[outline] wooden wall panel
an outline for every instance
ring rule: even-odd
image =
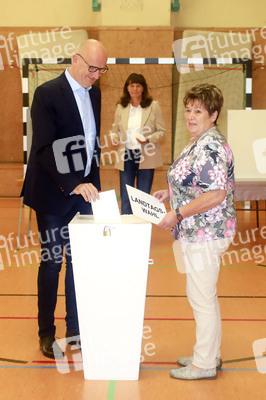
[[[16,36],[32,32],[43,32],[54,29],[50,27],[36,28],[30,27],[26,28],[14,27],[7,28],[0,28],[0,133],[0,175],[4,176],[8,164],[17,164],[15,169],[10,168],[11,174],[9,178],[9,185],[5,185],[5,190],[0,190],[1,196],[3,192],[8,196],[18,195],[21,188],[17,188],[18,171],[21,167],[21,176],[23,176],[22,115],[22,93],[19,67],[16,62],[18,53],[16,41]],[[148,58],[155,57],[172,57],[172,45],[173,41],[182,37],[183,28],[163,27],[141,28],[109,27],[82,27],[88,31],[89,37],[101,40],[107,49],[109,57],[144,57]],[[172,97],[172,82],[171,67],[155,66],[152,73],[161,84],[150,88],[154,99],[159,101],[166,121],[168,138],[163,147],[164,161],[167,165],[171,160],[172,111],[171,107]],[[253,67],[253,109],[266,109],[266,79],[265,74],[266,32],[258,29],[254,34],[253,47],[256,52],[259,48],[254,46],[261,46],[262,63],[254,62]],[[101,86],[103,91],[102,136],[107,135],[111,127],[115,105],[120,95],[120,87],[110,92],[110,86],[117,75],[115,68],[111,67],[113,71],[102,78]],[[245,32],[251,29],[225,28],[204,28],[204,30],[241,32]],[[131,65],[123,69],[122,80],[130,73],[136,70],[136,66]],[[140,66],[139,71],[144,74],[148,81],[150,72],[146,66]],[[9,59],[15,61],[12,69],[9,65]],[[81,27],[71,29],[83,29]],[[8,189],[12,187],[12,191]]]
[[[183,31],[192,29],[195,30],[213,31],[220,32],[232,32],[232,38],[239,32],[244,33],[248,33],[252,35],[252,56],[253,60],[252,79],[253,86],[252,91],[252,109],[266,109],[266,27],[256,28],[199,28],[191,28],[187,27],[185,28],[175,28],[174,33],[174,40],[182,39]]]
[[[110,65],[110,71],[102,77],[100,83],[102,91],[102,143],[107,143],[106,137],[111,129],[117,102],[122,94],[123,86],[129,74],[134,72],[143,74],[146,80],[153,98],[159,102],[165,120],[166,130],[166,138],[162,144],[163,164],[170,164],[172,160],[172,69],[173,65]],[[105,45],[110,58],[165,58],[172,57],[173,28],[101,28],[99,31],[99,40]],[[108,147],[104,147],[103,151],[109,154],[112,149]]]
[[[253,55],[254,59],[253,66],[253,96],[252,100],[253,104],[252,109],[266,109],[266,31],[264,36],[260,30],[259,32],[255,32],[255,40],[253,43]]]
[[[136,28],[118,27],[116,28],[112,27],[110,28],[99,28],[99,39],[106,47],[109,57],[147,57],[145,58],[154,57],[171,57],[172,53],[172,45],[174,32],[174,28],[170,27]]]
[[[5,68],[6,69],[0,71],[0,88],[1,93],[0,98],[0,133],[1,131],[0,140],[0,162],[23,162],[22,143],[23,139],[22,134],[22,94],[20,74],[18,68]]]

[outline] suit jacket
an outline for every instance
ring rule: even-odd
[[[81,139],[85,139],[83,127],[80,115],[73,92],[64,73],[57,78],[43,84],[38,87],[35,92],[31,110],[33,132],[32,145],[23,188],[24,203],[35,210],[44,213],[61,216],[66,214],[76,203],[85,201],[81,195],[70,195],[73,189],[81,183],[90,182],[100,190],[99,164],[100,156],[100,145],[99,140],[100,126],[101,93],[99,88],[93,85],[89,92],[91,99],[95,120],[97,134],[90,174],[84,178],[84,172],[87,158],[85,144]],[[77,156],[80,161],[78,165],[68,162],[73,159]]]
[[[163,116],[158,101],[152,101],[151,105],[142,109],[142,119],[140,132],[149,138],[149,143],[141,145],[141,159],[139,169],[152,169],[163,165],[160,147],[160,142],[165,135],[165,128]],[[130,104],[126,107],[124,107],[120,104],[118,104],[115,114],[114,121],[112,128],[112,137],[117,137],[120,142],[117,153],[115,168],[124,171],[124,163],[127,134],[128,121],[130,109]]]

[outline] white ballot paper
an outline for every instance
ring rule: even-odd
[[[134,215],[150,222],[157,224],[161,221],[166,213],[166,210],[164,204],[159,202],[155,197],[133,187],[126,185],[127,190],[132,210]]]
[[[99,193],[100,199],[93,202],[94,201],[91,202],[94,219],[97,222],[120,222],[121,218],[117,201],[115,190],[108,190],[110,191],[101,192]]]

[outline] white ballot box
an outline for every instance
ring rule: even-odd
[[[121,222],[108,223],[96,222],[92,216],[82,215],[78,213],[70,223],[69,227],[72,257],[79,322],[84,374],[85,379],[94,380],[137,380],[139,376],[139,371],[146,291],[151,233],[151,223],[131,215],[121,216]]]

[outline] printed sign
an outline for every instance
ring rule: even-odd
[[[131,206],[133,214],[138,217],[148,221],[152,223],[157,224],[161,221],[166,213],[166,210],[164,204],[159,202],[159,200],[152,196],[142,191],[128,185],[126,185]]]

